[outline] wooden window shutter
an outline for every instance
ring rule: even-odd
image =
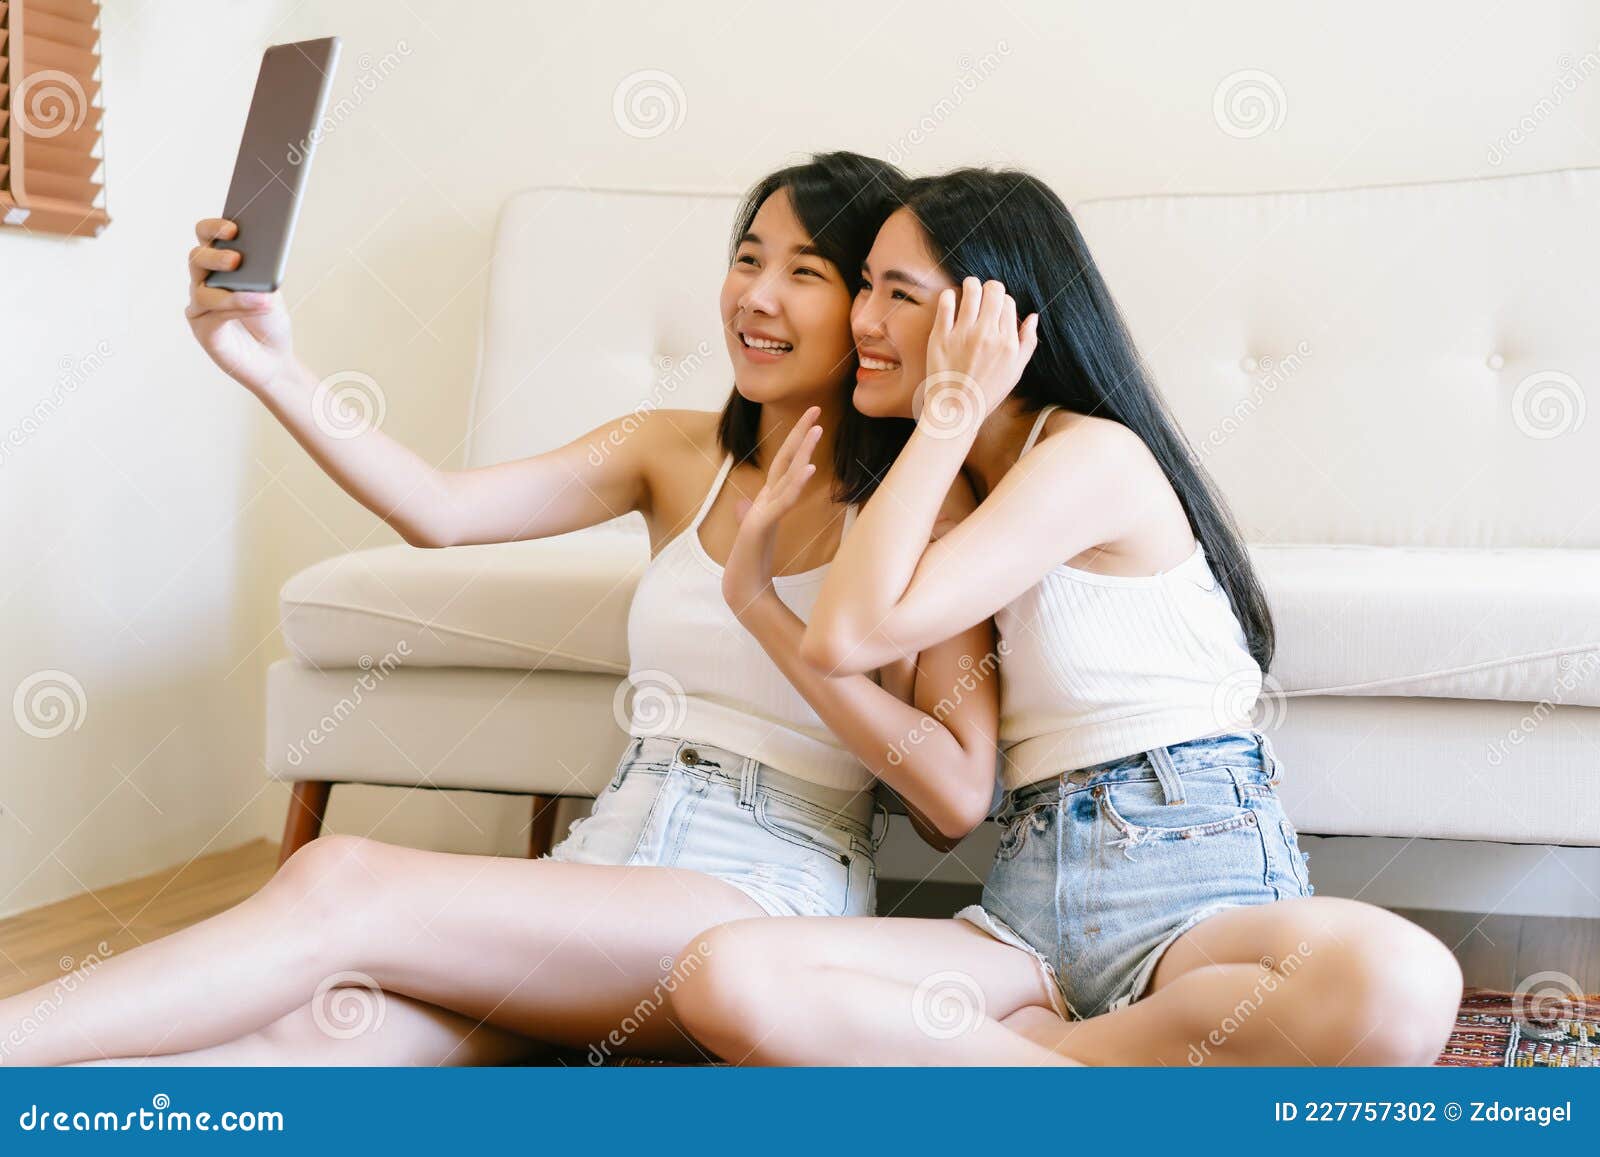
[[[99,99],[99,0],[0,0],[0,224],[19,226],[29,231],[78,236],[96,236],[110,220],[104,206],[101,139],[102,111]]]

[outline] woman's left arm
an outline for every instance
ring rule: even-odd
[[[817,669],[837,674],[870,670],[912,654],[988,618],[1042,578],[1052,567],[1088,548],[1115,539],[1127,525],[1131,497],[1118,485],[1115,465],[1133,434],[1112,423],[1082,423],[1044,442],[1017,463],[969,517],[944,536],[929,543],[942,498],[959,475],[985,416],[1012,390],[1035,346],[1036,315],[1019,328],[1014,303],[999,283],[967,279],[957,309],[954,291],[942,293],[928,349],[929,382],[941,383],[923,398],[916,429],[839,550],[823,585],[802,646],[802,656]]]
[[[945,851],[988,815],[996,772],[999,690],[992,623],[986,620],[941,639],[916,657],[908,703],[864,674],[832,676],[816,671],[798,654],[806,626],[778,596],[771,582],[771,549],[775,527],[815,468],[807,461],[821,430],[807,434],[808,420],[802,420],[774,461],[767,486],[741,519],[739,534],[724,572],[724,597],[741,622],[839,740],[875,775],[901,797],[924,839]],[[947,520],[958,518],[972,505],[971,494],[957,489],[943,508]]]
[[[1126,530],[1134,494],[1118,480],[1129,457],[1125,439],[1136,436],[1111,423],[1082,423],[1043,442],[1010,470],[976,510],[941,538],[917,540],[916,528],[926,521],[927,496],[958,469],[961,455],[919,429],[864,510],[826,577],[802,645],[802,657],[821,670],[839,674],[875,669],[987,619],[1042,579],[1055,566],[1089,548],[1116,539]]]

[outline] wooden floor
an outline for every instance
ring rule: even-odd
[[[68,899],[0,921],[0,996],[6,996],[54,979],[73,968],[91,952],[104,957],[103,942],[114,955],[196,923],[249,897],[273,875],[277,860],[277,844],[262,839],[231,851],[204,857],[184,866]]]
[[[69,899],[0,922],[0,997],[55,979],[90,954],[119,953],[211,916],[247,898],[271,877],[276,867],[276,846],[264,840],[200,859],[188,865]],[[1573,978],[1584,992],[1600,992],[1600,920],[1490,915],[1420,910],[1397,910],[1449,943],[1460,961],[1467,984],[1509,990],[1538,972],[1557,972]],[[904,916],[945,916],[978,897],[970,886],[929,883],[915,887],[887,879],[879,884],[879,911]]]

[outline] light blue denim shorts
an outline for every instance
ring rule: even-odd
[[[1039,959],[1060,1016],[1085,1018],[1122,1008],[1143,995],[1165,948],[1195,924],[1224,909],[1312,895],[1307,862],[1276,792],[1282,768],[1265,735],[1253,729],[1187,741],[1072,771],[1007,792],[998,816],[1003,836],[979,903],[956,914]]]
[[[882,837],[874,794],[813,784],[726,749],[668,737],[634,738],[624,753],[611,782],[597,797],[591,815],[575,822],[566,838],[549,853],[553,860],[576,863],[673,867],[697,871],[725,881],[747,894],[769,915],[840,916],[873,915],[876,895],[875,853]]]

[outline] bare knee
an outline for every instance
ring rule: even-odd
[[[280,906],[285,925],[314,932],[329,942],[346,932],[359,935],[368,917],[377,911],[396,883],[389,862],[393,848],[378,841],[349,835],[324,835],[301,847],[285,862],[258,894],[262,901]]]
[[[1302,987],[1302,1023],[1311,1022],[1307,1038],[1313,1046],[1306,1050],[1315,1064],[1430,1066],[1444,1046],[1457,1017],[1462,990],[1462,973],[1450,949],[1422,928],[1381,908],[1353,901],[1337,901],[1343,909],[1334,913],[1325,933],[1315,938],[1316,948],[1306,956],[1308,984]]]
[[[721,1058],[736,1063],[746,1060],[760,1046],[771,1011],[782,990],[781,972],[794,962],[770,951],[767,942],[773,917],[760,917],[729,922],[701,933],[679,953],[677,968],[684,978],[672,994],[673,1007],[682,1026]],[[684,966],[689,961],[695,962],[693,968]]]

